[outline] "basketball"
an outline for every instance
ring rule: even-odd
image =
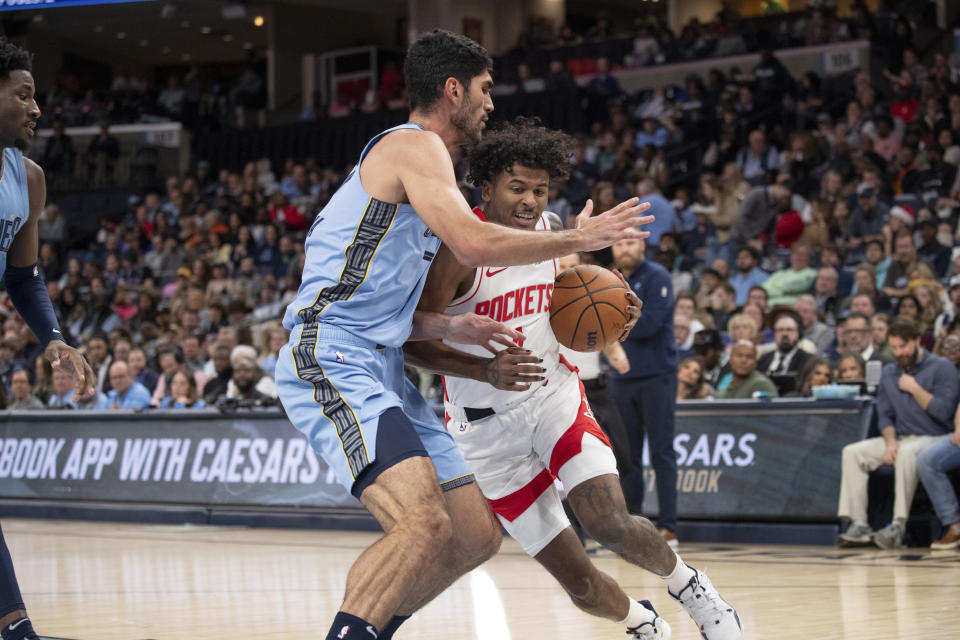
[[[559,274],[555,281],[550,310],[551,326],[558,342],[574,351],[591,352],[600,350],[618,339],[630,317],[626,309],[629,303],[625,294],[627,290],[617,276],[609,270],[593,265],[578,265]]]

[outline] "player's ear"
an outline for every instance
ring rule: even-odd
[[[492,200],[493,192],[493,186],[490,181],[484,180],[481,185],[481,199],[485,202],[489,202]]]
[[[444,94],[455,102],[459,101],[465,93],[465,89],[457,79],[451,76],[452,77],[447,78],[444,85]]]

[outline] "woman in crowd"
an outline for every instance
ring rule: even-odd
[[[934,326],[937,318],[943,312],[943,306],[940,295],[940,287],[927,284],[923,284],[915,288],[914,293],[920,306],[919,319],[920,326],[925,330],[930,330],[932,336]]]
[[[837,378],[839,382],[860,382],[865,379],[866,369],[863,359],[857,354],[847,354],[840,358],[838,365],[838,373]]]
[[[828,359],[822,356],[817,356],[808,359],[801,371],[799,376],[800,382],[796,390],[787,395],[793,397],[811,397],[813,394],[813,388],[819,386],[823,386],[831,384],[834,380],[835,376],[835,372]]]
[[[172,375],[170,386],[171,394],[163,398],[160,404],[160,408],[173,409],[198,409],[206,407],[203,399],[199,397],[195,379],[184,370],[186,369],[180,368]]]
[[[712,396],[712,390],[709,385],[705,383],[703,371],[701,364],[696,358],[690,357],[680,362],[678,366],[677,377],[678,382],[677,393],[677,400],[700,399],[708,398]]]
[[[889,319],[886,314],[880,313],[871,318],[871,329],[873,344],[876,351],[892,359],[893,355],[887,339],[889,324]]]
[[[729,353],[735,343],[740,340],[747,340],[757,344],[761,343],[758,326],[754,318],[742,312],[731,317],[728,323],[729,344],[726,350],[726,359],[729,359]]]

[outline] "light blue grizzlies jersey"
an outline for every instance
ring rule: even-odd
[[[14,148],[5,148],[3,152],[3,166],[0,178],[0,278],[5,271],[7,260],[7,253],[17,232],[28,219],[30,210],[28,184],[23,156],[21,152]]]
[[[283,325],[292,330],[296,325],[314,322],[335,326],[370,342],[389,347],[399,347],[406,341],[412,329],[413,314],[419,300],[429,268],[441,242],[421,219],[411,205],[384,202],[371,197],[362,186],[359,173],[361,164],[369,151],[383,136],[398,129],[423,129],[419,124],[407,123],[380,133],[367,144],[355,168],[314,221],[305,242],[306,259],[298,296],[286,309]]]

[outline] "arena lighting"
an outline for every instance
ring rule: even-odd
[[[262,27],[264,23],[264,19],[262,15],[257,15],[253,20],[253,24],[257,27]]]

